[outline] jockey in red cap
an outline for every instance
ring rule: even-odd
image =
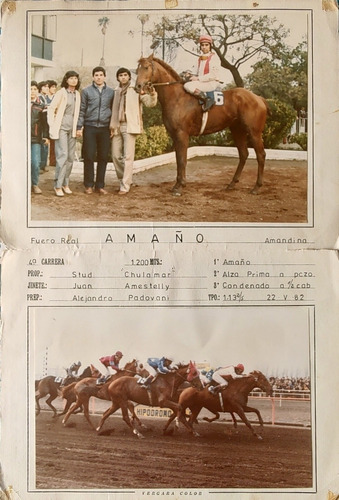
[[[116,353],[110,356],[106,356],[102,357],[99,359],[101,363],[105,366],[106,370],[106,375],[98,379],[97,383],[101,383],[105,382],[106,379],[112,375],[116,374],[120,369],[119,367],[119,363],[123,355],[121,351],[117,351]]]
[[[213,98],[209,97],[206,93],[217,89],[220,84],[220,75],[221,63],[217,54],[211,50],[213,41],[210,35],[205,34],[200,36],[199,41],[201,52],[196,70],[196,74],[191,76],[188,82],[184,83],[184,89],[203,101],[203,105],[202,107],[203,111],[207,111],[212,106],[214,102]]]
[[[243,373],[244,371],[244,365],[240,363],[236,365],[231,365],[224,367],[219,368],[213,372],[212,380],[213,380],[219,384],[216,386],[210,386],[208,390],[213,394],[221,391],[228,386],[228,381],[222,377],[228,376],[234,379],[237,378],[246,377],[247,375]]]

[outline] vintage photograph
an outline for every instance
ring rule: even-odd
[[[186,308],[164,307],[150,311],[144,308],[85,307],[81,308],[29,308],[29,396],[30,443],[29,447],[30,491],[53,490],[131,490],[166,488],[246,489],[259,490],[301,489],[310,492],[314,486],[314,414],[312,406],[315,377],[312,355],[314,343],[313,307],[242,307]]]
[[[61,222],[74,221],[99,222],[167,222],[303,224],[312,223],[312,138],[311,77],[312,45],[311,12],[307,10],[222,10],[213,8],[201,10],[117,10],[113,8],[102,11],[27,11],[28,85],[30,89],[30,140],[28,174],[29,220]]]

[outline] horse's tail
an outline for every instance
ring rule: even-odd
[[[267,116],[271,116],[272,114],[271,109],[270,109],[268,101],[264,98],[260,96],[266,107]]]

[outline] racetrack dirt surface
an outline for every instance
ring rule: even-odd
[[[212,156],[189,159],[187,170],[187,183],[182,196],[173,196],[171,190],[175,183],[177,166],[173,163],[135,174],[133,178],[134,184],[129,194],[124,196],[117,195],[118,183],[112,171],[106,173],[106,188],[108,193],[105,197],[97,194],[85,195],[82,174],[72,172],[70,186],[74,194],[58,198],[53,191],[54,168],[49,166],[49,172],[41,174],[39,185],[44,193],[31,196],[31,219],[35,221],[61,221],[162,222],[196,222],[275,223],[307,223],[307,161],[267,160],[264,175],[264,183],[258,195],[249,194],[256,181],[257,165],[255,160],[248,160],[235,190],[226,192],[226,187],[234,175],[237,159],[224,157]]]
[[[197,428],[200,438],[189,436],[184,428],[169,436],[162,435],[164,420],[155,419],[145,422],[149,429],[143,432],[146,439],[138,439],[118,416],[108,418],[102,431],[109,431],[99,436],[89,426],[82,415],[72,415],[69,427],[63,427],[60,419],[51,419],[51,412],[43,412],[36,418],[36,488],[41,489],[130,489],[179,488],[245,488],[256,489],[279,488],[310,488],[312,484],[311,429],[289,427],[265,426],[262,440],[255,439],[247,428],[240,426],[238,434],[234,433],[231,424],[200,422]],[[91,417],[96,425],[99,421],[100,415]]]

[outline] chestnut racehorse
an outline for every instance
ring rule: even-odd
[[[51,375],[35,381],[35,389],[36,393],[35,397],[36,401],[36,415],[39,415],[41,409],[40,407],[39,400],[49,394],[49,397],[46,401],[47,405],[52,409],[53,413],[53,417],[57,417],[57,412],[56,408],[52,405],[52,401],[56,399],[59,394],[58,392],[62,384],[66,386],[74,382],[87,377],[91,376],[91,368],[87,367],[79,377],[72,376],[68,376],[64,378],[58,377]]]
[[[253,371],[247,376],[230,380],[227,388],[215,395],[211,394],[206,386],[202,391],[197,391],[191,387],[184,390],[179,397],[179,403],[181,407],[180,411],[183,415],[188,407],[191,411],[189,422],[190,424],[189,431],[196,436],[200,435],[193,429],[193,424],[196,420],[198,415],[203,407],[215,414],[216,418],[208,420],[211,421],[216,420],[219,416],[219,412],[223,412],[236,413],[251,431],[258,439],[262,439],[261,435],[256,432],[246,417],[245,412],[253,412],[257,415],[260,426],[260,431],[263,431],[263,421],[260,412],[255,408],[248,406],[248,395],[254,388],[258,387],[270,397],[273,393],[271,385],[265,376],[259,371]],[[165,426],[164,433],[176,416],[172,415]]]
[[[77,383],[71,385],[64,388],[62,392],[62,396],[67,399],[73,394],[75,398],[75,403],[67,412],[62,422],[65,425],[71,414],[75,413],[77,409],[83,407],[85,417],[93,429],[96,429],[89,416],[89,401],[92,396],[104,400],[110,400],[110,397],[108,393],[108,387],[113,381],[125,376],[128,378],[133,377],[137,374],[143,377],[148,376],[148,371],[144,369],[143,365],[135,359],[125,365],[124,368],[119,371],[108,379],[108,381],[101,385],[97,385],[95,378],[86,378]],[[137,418],[134,412],[134,406],[130,402],[129,408],[134,418]]]
[[[147,58],[141,58],[138,63],[136,84],[134,89],[138,92],[147,92],[152,85],[156,88],[162,109],[163,122],[174,144],[177,166],[177,179],[172,193],[179,196],[186,183],[187,150],[189,143],[189,137],[214,133],[229,127],[239,155],[239,162],[234,177],[226,189],[233,189],[238,181],[248,156],[248,144],[255,149],[258,166],[257,181],[251,193],[256,194],[262,185],[265,160],[265,152],[262,136],[268,112],[268,105],[264,99],[243,88],[234,88],[223,92],[223,105],[215,105],[209,110],[206,125],[202,133],[203,112],[197,98],[185,91],[180,76],[165,62],[151,55]]]
[[[150,391],[138,384],[136,380],[128,377],[123,377],[111,383],[108,388],[109,395],[113,405],[104,413],[99,425],[96,431],[100,432],[106,419],[117,410],[121,408],[123,419],[126,423],[138,437],[144,437],[135,427],[134,422],[129,421],[127,408],[128,402],[131,401],[148,406],[157,406],[169,408],[173,411],[176,416],[179,412],[180,406],[177,402],[177,391],[181,384],[186,381],[192,384],[196,388],[193,390],[202,390],[202,384],[199,377],[199,373],[194,363],[190,362],[191,363],[183,365],[181,363],[175,371],[164,374],[158,373],[150,387]],[[185,418],[182,418],[183,424],[190,428]]]

